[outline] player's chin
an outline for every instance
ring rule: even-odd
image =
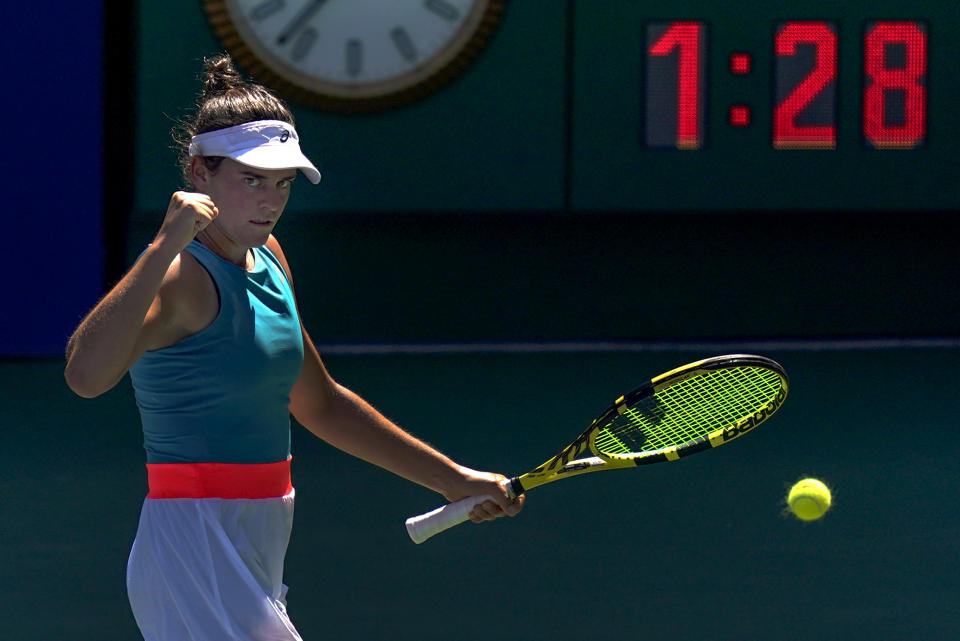
[[[274,228],[274,224],[265,225],[259,224],[251,224],[252,229],[248,235],[248,244],[252,247],[261,247],[266,244],[270,237]]]

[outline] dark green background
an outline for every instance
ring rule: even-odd
[[[296,426],[293,441],[297,507],[286,572],[291,616],[306,639],[470,641],[564,638],[617,639],[730,639],[886,641],[957,638],[960,559],[955,492],[960,479],[956,410],[960,350],[766,351],[790,372],[792,391],[781,412],[757,431],[729,446],[677,462],[565,481],[534,491],[520,517],[482,526],[462,526],[416,547],[405,535],[404,518],[437,506],[441,497],[337,452]],[[138,638],[124,591],[125,562],[146,488],[137,413],[127,381],[101,399],[80,401],[61,384],[59,363],[1,363],[3,431],[0,565],[8,578],[0,588],[0,638],[126,640]],[[669,351],[654,353],[328,357],[332,373],[392,417],[465,464],[513,472],[529,469],[563,446],[621,391],[659,372],[711,353]],[[834,489],[835,507],[822,521],[806,525],[783,514],[786,489],[805,474],[822,478]],[[16,395],[13,382],[31,393]]]
[[[331,115],[303,108],[296,113],[304,147],[325,175],[318,190],[302,189],[291,210],[312,212],[569,210],[583,213],[614,210],[871,210],[924,211],[957,208],[960,198],[953,181],[960,166],[955,152],[960,141],[955,115],[960,98],[960,66],[953,43],[960,27],[960,13],[953,4],[931,0],[909,3],[893,0],[841,4],[827,0],[743,2],[736,7],[696,0],[661,3],[642,1],[559,2],[555,0],[509,2],[499,34],[469,72],[437,95],[398,111],[359,117]],[[137,140],[137,211],[163,208],[176,177],[167,148],[169,127],[191,103],[198,88],[199,57],[219,48],[196,0],[141,4]],[[771,145],[773,40],[776,23],[791,19],[821,19],[836,22],[838,34],[838,149],[834,151],[775,151]],[[873,151],[862,146],[863,29],[875,19],[916,19],[929,24],[928,144],[916,151]],[[696,19],[707,23],[707,140],[704,150],[684,153],[644,149],[641,144],[644,27],[649,20]],[[726,124],[728,106],[742,103],[752,106],[755,124],[744,131]],[[751,53],[755,71],[736,78],[727,71],[730,52]]]
[[[653,341],[794,339],[791,349],[764,349],[790,372],[793,390],[781,414],[750,437],[707,455],[627,473],[598,475],[537,490],[521,518],[482,527],[464,527],[417,547],[406,539],[402,519],[435,506],[439,497],[336,452],[295,427],[293,444],[298,506],[287,571],[292,616],[306,639],[614,639],[944,639],[958,636],[956,411],[960,292],[957,267],[956,58],[950,49],[960,16],[951,3],[741,3],[735,11],[711,3],[512,1],[492,44],[465,74],[438,94],[400,110],[357,117],[319,113],[294,105],[305,148],[325,175],[319,188],[301,181],[277,233],[292,263],[304,319],[318,343],[430,343],[544,341]],[[9,576],[0,589],[0,639],[136,639],[124,589],[125,561],[146,487],[139,423],[128,381],[94,402],[77,399],[63,386],[61,362],[0,361],[2,448],[0,452],[0,564]],[[332,352],[326,361],[334,375],[397,421],[467,465],[515,474],[539,463],[574,436],[612,397],[661,371],[719,352],[752,348],[734,343],[719,347],[617,352],[360,356]],[[112,85],[106,135],[115,141],[104,158],[108,230],[129,229],[124,266],[149,242],[179,181],[168,133],[199,90],[200,59],[219,50],[196,1],[138,2],[128,56],[108,56],[108,65],[130,65],[129,86]],[[767,146],[770,53],[775,18],[821,18],[839,21],[841,37],[841,151],[774,153]],[[857,41],[866,19],[905,18],[930,20],[930,145],[916,152],[869,153],[859,147]],[[708,146],[703,152],[649,152],[639,148],[641,34],[644,20],[702,18],[711,24],[711,89]],[[822,522],[805,525],[783,515],[785,490],[804,474],[820,476],[835,488],[836,507]],[[948,337],[940,349],[830,350],[820,339]],[[757,125],[739,133],[722,124],[727,100],[757,104]],[[749,79],[725,79],[726,53],[751,49],[758,69]],[[121,196],[128,175],[129,221]]]
[[[562,3],[551,0],[510,2],[497,35],[470,70],[436,95],[399,110],[360,116],[324,113],[293,104],[305,149],[325,175],[317,188],[301,180],[277,232],[290,257],[308,327],[321,343],[622,339],[905,334],[960,335],[960,289],[955,286],[958,205],[956,146],[960,138],[955,112],[959,58],[950,54],[950,34],[957,31],[958,12],[938,2],[906,9],[893,2],[841,8],[834,3],[752,3],[731,16],[720,6],[679,1],[668,8],[649,2]],[[133,87],[137,100],[129,263],[153,236],[179,178],[168,132],[188,111],[199,88],[200,59],[219,50],[198,1],[140,3],[138,51]],[[930,21],[930,144],[914,152],[867,152],[859,142],[860,40],[867,19],[912,17]],[[835,19],[841,36],[840,150],[774,152],[769,145],[769,106],[773,27],[777,17]],[[644,21],[694,17],[711,26],[708,146],[701,152],[665,152],[640,148],[640,73]],[[728,100],[754,104],[757,124],[745,132],[723,125]],[[756,71],[746,79],[724,76],[729,52],[752,51]],[[898,194],[912,194],[910,208]]]
[[[692,0],[679,0],[671,3],[621,2],[577,3],[574,111],[573,205],[577,210],[624,209],[790,210],[891,209],[902,211],[956,208],[960,202],[956,188],[958,131],[954,115],[960,96],[960,85],[954,81],[960,69],[955,44],[960,22],[960,13],[954,4],[928,0],[907,3],[895,0],[839,3],[821,0],[747,1],[733,5]],[[708,28],[707,101],[707,129],[704,149],[696,152],[665,152],[640,148],[640,104],[637,87],[643,63],[643,26],[648,21],[680,18],[703,20]],[[915,151],[879,152],[862,146],[863,36],[866,23],[878,19],[921,19],[929,22],[928,145]],[[838,149],[827,151],[778,151],[771,148],[774,32],[778,21],[815,19],[836,22],[838,35]],[[735,104],[751,105],[754,125],[744,130],[727,125],[728,107]],[[744,51],[753,55],[754,72],[744,77],[729,74],[729,54]]]

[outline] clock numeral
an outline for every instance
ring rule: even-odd
[[[916,147],[924,142],[926,134],[926,120],[927,33],[923,23],[911,22],[878,22],[869,25],[864,43],[865,88],[864,93],[863,122],[864,136],[868,145],[879,149],[907,149]]]
[[[444,19],[453,22],[457,21],[460,17],[460,11],[454,6],[444,0],[425,0],[423,4],[427,10]]]
[[[795,21],[782,24],[775,34],[775,75],[777,102],[774,108],[773,146],[779,149],[835,149],[837,136],[836,119],[836,87],[838,42],[836,28],[832,23],[821,21],[808,22]],[[808,55],[809,60],[804,60],[804,48],[813,50]],[[799,83],[794,84],[798,72],[803,74]]]
[[[402,27],[395,27],[390,32],[390,36],[394,44],[402,57],[409,62],[413,62],[417,60],[418,56],[415,46],[408,32]]]
[[[316,42],[318,35],[317,31],[310,26],[301,32],[296,38],[291,50],[291,59],[298,62],[304,59]]]
[[[345,53],[346,72],[351,77],[357,77],[362,70],[363,54],[363,45],[361,41],[355,38],[347,41]]]
[[[648,46],[647,50],[645,143],[648,147],[671,148],[686,150],[698,149],[703,145],[705,119],[704,108],[706,65],[705,57],[707,33],[705,23],[688,21],[650,23],[647,30]]]
[[[253,8],[250,14],[250,18],[255,21],[262,21],[278,11],[284,9],[286,5],[285,0],[266,0]]]

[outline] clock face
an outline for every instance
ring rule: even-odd
[[[294,98],[323,107],[344,110],[371,110],[405,103],[429,93],[461,71],[476,56],[493,31],[503,7],[503,0],[207,0],[206,7],[211,23],[238,63],[267,84]]]

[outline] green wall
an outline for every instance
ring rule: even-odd
[[[290,206],[290,212],[306,213],[358,211],[483,211],[556,209],[563,207],[564,135],[564,76],[565,15],[562,3],[544,0],[511,3],[496,37],[468,72],[435,96],[400,110],[361,116],[333,115],[293,104],[302,146],[324,175],[320,188],[313,189],[303,180]],[[200,1],[175,0],[162,2],[141,2],[137,146],[136,212],[154,211],[164,207],[179,179],[169,147],[169,131],[175,120],[184,117],[200,88],[201,58],[223,50],[208,26]]]
[[[762,121],[739,142],[722,125],[723,109],[715,108],[713,144],[698,152],[654,152],[639,148],[639,92],[642,20],[682,16],[709,18],[716,105],[734,97],[721,76],[726,51],[740,44],[754,51],[760,68],[747,98],[762,105],[774,15],[785,3],[749,8],[764,17],[754,25],[734,23],[716,7],[683,2],[669,10],[644,3],[566,3],[549,0],[510,2],[499,31],[474,66],[435,96],[398,110],[358,116],[335,115],[293,104],[305,147],[325,176],[318,188],[300,181],[277,232],[292,264],[303,314],[317,342],[358,342],[659,339],[848,335],[952,335],[960,333],[960,291],[956,286],[959,197],[950,142],[959,140],[955,119],[945,110],[957,88],[931,72],[931,144],[919,152],[863,153],[852,127],[841,127],[843,152],[771,152]],[[156,232],[171,191],[180,186],[168,130],[187,112],[199,87],[200,59],[220,50],[198,1],[140,2],[134,202],[127,261],[131,261]],[[866,14],[815,1],[795,17],[827,17],[840,21],[844,65],[858,65],[853,49],[866,18],[900,14],[890,2]],[[941,31],[931,29],[931,68],[950,70]],[[874,193],[890,208],[851,209],[867,192]],[[880,181],[844,173],[879,167],[895,175]],[[950,26],[958,17],[929,6],[936,24]],[[917,183],[897,173],[897,162],[928,177]],[[892,190],[917,198],[919,210],[907,210]],[[856,116],[857,104],[847,98],[840,117]],[[825,195],[819,207],[797,191]],[[816,175],[828,177],[826,187],[809,182]],[[850,88],[850,69],[839,78]]]
[[[960,85],[950,80],[960,72],[953,36],[960,28],[960,15],[954,5],[936,0],[881,0],[839,3],[825,0],[784,0],[739,2],[735,5],[697,0],[576,3],[573,105],[572,207],[577,211],[618,210],[767,210],[776,215],[783,211],[892,210],[905,212],[960,208],[960,194],[953,183],[960,167],[956,152],[960,137],[953,112],[960,97]],[[880,151],[867,148],[862,141],[865,25],[875,20],[920,20],[928,24],[928,134],[926,144],[916,150]],[[652,150],[641,147],[641,87],[644,77],[644,35],[646,22],[681,19],[702,21],[707,31],[705,82],[706,135],[702,150],[691,152]],[[837,150],[775,150],[772,145],[774,53],[774,34],[779,22],[786,21],[820,20],[832,22],[837,36],[836,112]],[[743,77],[730,74],[728,56],[735,51],[752,54],[753,70]],[[729,106],[748,105],[753,114],[751,127],[733,128],[726,122]]]
[[[610,211],[729,211],[940,210],[960,207],[956,189],[949,186],[959,166],[954,151],[960,139],[952,113],[960,97],[960,86],[948,80],[960,73],[949,35],[960,28],[960,15],[947,3],[919,0],[905,16],[902,1],[887,0],[843,6],[823,0],[746,3],[736,16],[725,6],[700,0],[679,0],[667,6],[653,2],[517,0],[509,2],[498,33],[469,71],[437,94],[401,109],[363,116],[340,116],[294,104],[304,146],[325,176],[320,189],[301,188],[290,209],[299,212],[519,212],[567,210],[583,214]],[[136,209],[141,213],[163,207],[177,178],[167,148],[170,125],[185,114],[199,88],[200,59],[221,49],[197,0],[140,3],[140,26]],[[880,19],[917,19],[928,25],[928,132],[926,144],[918,150],[877,152],[861,143],[864,31],[868,22]],[[779,20],[831,20],[838,37],[837,102],[838,149],[834,151],[775,151],[771,144],[774,33]],[[649,21],[700,19],[707,30],[705,81],[706,139],[703,150],[683,153],[647,149],[641,145],[645,26]],[[728,106],[748,104],[755,115],[752,127],[737,130],[726,123]],[[743,50],[753,55],[754,69],[748,76],[736,77],[727,70],[729,53]]]

